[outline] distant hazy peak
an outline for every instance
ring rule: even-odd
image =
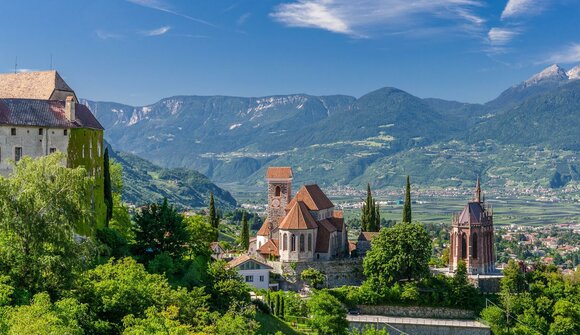
[[[566,74],[567,74],[569,80],[575,80],[580,79],[580,65],[578,65],[573,68],[569,70]]]
[[[546,81],[564,81],[568,80],[569,76],[567,74],[565,69],[556,64],[553,64],[540,72],[534,75],[524,82],[524,86],[528,86],[540,83]]]

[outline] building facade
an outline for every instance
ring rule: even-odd
[[[336,209],[334,205],[316,184],[302,186],[294,197],[292,197],[292,182],[293,176],[291,167],[269,167],[265,176],[268,186],[268,217],[258,232],[256,238],[256,254],[266,259],[287,262],[303,262],[332,259],[348,253],[348,246],[347,233],[342,211]]]
[[[227,263],[228,268],[236,269],[244,281],[245,283],[258,289],[270,289],[270,272],[273,268],[268,265],[247,255],[243,255]]]
[[[464,208],[462,212],[453,216],[450,237],[449,267],[451,272],[455,272],[457,268],[458,263],[462,260],[466,263],[467,271],[469,275],[486,274],[492,274],[497,272],[495,266],[494,232],[493,221],[493,209],[482,199],[482,195],[479,178],[472,199]]]

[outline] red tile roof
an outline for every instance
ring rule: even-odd
[[[293,176],[291,167],[269,167],[267,170],[266,175],[266,179],[291,179]]]
[[[294,203],[294,205],[287,214],[284,218],[280,224],[279,229],[314,229],[317,227],[317,223],[310,213],[304,202],[299,201]]]
[[[260,229],[258,230],[257,235],[258,236],[269,236],[270,232],[270,226],[269,228],[270,222],[269,224],[269,219],[266,219]]]
[[[305,203],[309,210],[316,211],[327,209],[334,207],[334,205],[327,196],[323,192],[318,185],[314,184],[310,185],[304,185],[298,192],[289,204],[288,203],[287,209],[291,208],[297,201],[301,201]]]
[[[73,121],[68,120],[65,113],[65,101],[45,100],[19,99],[0,99],[0,125],[47,127],[58,128],[88,128],[102,130],[104,129],[91,112],[87,106],[77,103],[75,109],[76,119]]]
[[[230,268],[236,267],[243,264],[244,263],[251,261],[259,264],[268,268],[272,269],[272,267],[267,264],[250,257],[251,256],[246,255],[242,255],[234,259],[227,263],[227,267]]]
[[[269,239],[265,244],[261,246],[258,250],[259,253],[265,255],[269,255],[279,257],[279,255],[278,240],[273,239]]]
[[[361,241],[371,241],[380,233],[378,232],[361,232],[359,235],[358,240]]]

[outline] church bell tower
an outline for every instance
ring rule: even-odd
[[[270,224],[270,234],[274,234],[278,229],[280,223],[286,214],[285,210],[292,197],[292,169],[289,167],[269,167],[266,173],[266,181],[268,185],[268,207],[267,211]]]

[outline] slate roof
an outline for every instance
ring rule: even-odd
[[[277,257],[279,257],[279,253],[278,240],[274,239],[269,239],[265,244],[261,246],[258,250],[259,253],[265,255],[271,255]]]
[[[291,167],[269,167],[267,170],[266,175],[266,179],[291,179],[293,176]]]
[[[479,223],[481,215],[483,212],[483,208],[482,208],[480,203],[478,202],[469,202],[464,208],[459,217],[459,223]]]
[[[332,217],[328,219],[331,224],[335,227],[337,231],[342,232],[344,227],[344,218],[342,217]]]
[[[70,88],[58,73],[57,71],[50,71],[27,72],[15,73],[10,73],[0,74],[0,98],[12,98],[33,99],[48,100],[54,97],[55,91],[60,92],[65,92],[74,95],[74,91]],[[59,96],[63,97],[64,95]]]
[[[325,220],[318,222],[320,223],[319,228],[317,234],[317,239],[316,243],[315,252],[324,253],[328,253],[329,251],[330,240],[331,230],[329,230],[329,226],[333,227],[334,228],[331,224],[323,224],[322,222],[327,220]]]
[[[249,261],[252,261],[261,265],[268,268],[272,269],[272,267],[267,264],[250,257],[251,256],[246,255],[242,255],[234,259],[227,263],[227,267],[230,268],[236,267],[245,263]]]
[[[315,229],[317,226],[316,220],[312,216],[309,211],[304,202],[299,201],[294,203],[293,207],[290,210],[286,215],[280,224],[279,229],[290,230]]]
[[[257,233],[257,236],[269,236],[270,232],[270,228],[269,226],[270,224],[269,219],[266,219]]]
[[[77,103],[75,107],[76,120],[72,121],[68,120],[65,115],[65,101],[28,99],[0,99],[0,125],[23,126],[32,126],[54,128],[88,128],[102,130],[104,129],[91,112],[87,106]]]
[[[292,208],[297,201],[300,201],[305,203],[309,210],[316,211],[327,209],[334,207],[334,204],[330,200],[324,193],[319,186],[315,184],[301,186],[301,188],[289,204],[288,203],[287,209]]]

